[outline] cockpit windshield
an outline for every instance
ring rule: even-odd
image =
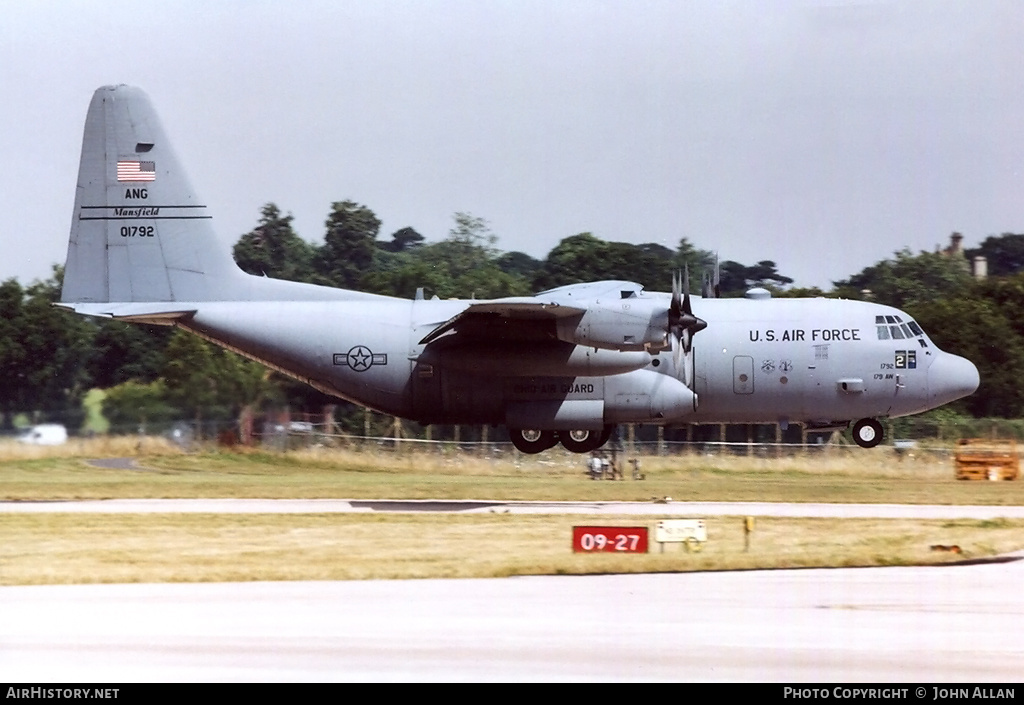
[[[908,319],[905,323],[899,315],[876,315],[875,320],[878,340],[900,340],[916,338],[922,348],[928,347],[922,328],[914,321]]]

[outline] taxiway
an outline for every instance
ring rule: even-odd
[[[38,501],[0,501],[0,513],[45,513],[62,512],[101,513],[209,513],[242,514],[385,512],[420,512],[550,514],[704,516],[749,516],[855,518],[970,519],[1024,518],[1024,506],[970,505],[926,505],[807,503],[655,501],[645,502],[568,502],[532,501],[294,499],[111,499],[107,500]]]

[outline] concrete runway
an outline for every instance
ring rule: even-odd
[[[949,682],[956,681],[1019,682],[1024,655],[1024,604],[1019,597],[1024,575],[1024,553],[1001,562],[941,567],[763,571],[648,575],[521,577],[508,579],[1,587],[0,592],[0,673],[22,682],[264,681],[610,681],[632,680]],[[98,502],[4,502],[0,511],[163,512],[492,511],[722,515],[976,517],[1023,516],[1021,507],[913,507],[889,505],[776,505],[752,503],[407,503],[328,500],[118,500]]]
[[[261,681],[549,681],[691,680],[800,682],[819,681],[935,682],[974,681],[1019,682],[1024,654],[1024,608],[1019,597],[1024,574],[1024,560],[966,566],[490,579],[464,580],[0,587],[0,672],[21,682]]]

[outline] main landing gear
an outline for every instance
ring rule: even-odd
[[[612,434],[613,426],[609,425],[600,430],[586,429],[580,429],[565,431],[557,431],[530,429],[509,429],[510,438],[514,446],[523,453],[534,454],[542,452],[551,448],[559,442],[569,451],[577,453],[588,453],[604,445]]]
[[[553,431],[544,431],[533,429],[509,429],[510,438],[515,448],[524,453],[529,454],[534,454],[542,452],[551,448],[558,443],[558,434]]]
[[[872,448],[877,446],[884,439],[884,432],[882,424],[875,419],[868,418],[861,419],[854,423],[852,430],[853,439],[860,447],[867,448]]]

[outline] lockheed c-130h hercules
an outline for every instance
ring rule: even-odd
[[[973,393],[980,381],[976,367],[968,360],[939,350],[911,317],[895,308],[867,302],[823,299],[770,299],[764,291],[742,299],[721,299],[706,285],[703,298],[690,297],[687,275],[675,276],[671,293],[646,292],[639,283],[606,281],[564,286],[531,296],[484,300],[409,300],[249,275],[241,271],[215,237],[209,212],[188,181],[146,95],[136,87],[110,86],[96,90],[87,114],[61,304],[77,313],[135,322],[178,326],[343,399],[424,424],[506,425],[515,447],[526,453],[540,452],[559,443],[572,452],[588,452],[604,444],[617,424],[799,423],[813,429],[852,426],[855,441],[866,448],[879,444],[883,431],[878,419],[919,413]]]

